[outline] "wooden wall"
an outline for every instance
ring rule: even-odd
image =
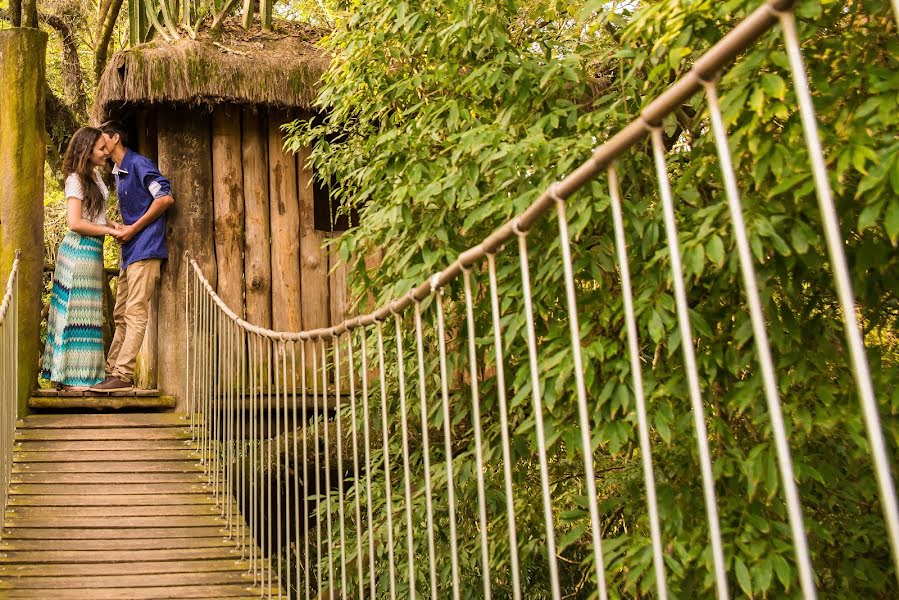
[[[162,391],[181,397],[184,383],[184,276],[183,251],[190,250],[228,307],[251,323],[276,330],[295,331],[327,327],[347,317],[346,271],[335,254],[322,247],[329,233],[315,229],[311,166],[307,165],[308,148],[295,155],[284,151],[281,126],[301,114],[220,105],[210,113],[201,109],[163,109],[138,113],[134,123],[138,129],[137,150],[159,161],[160,171],[172,180],[176,200],[166,227],[170,258],[163,270],[158,319],[152,319],[136,376],[138,384],[146,388],[158,384]],[[165,343],[159,345],[160,323],[165,323]]]

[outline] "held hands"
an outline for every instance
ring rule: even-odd
[[[125,225],[111,220],[108,224],[110,228],[108,234],[114,238],[118,243],[123,244],[132,239],[137,232],[133,225]]]

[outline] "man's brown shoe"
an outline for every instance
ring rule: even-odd
[[[91,387],[89,391],[98,392],[125,392],[133,390],[133,384],[113,376],[109,376],[101,383]]]

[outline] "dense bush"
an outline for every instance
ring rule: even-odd
[[[313,142],[312,164],[344,206],[359,210],[362,223],[338,238],[340,254],[353,265],[357,300],[374,291],[380,303],[404,294],[522,209],[630,120],[760,2],[755,0],[626,2],[373,0],[361,4],[325,42],[335,56],[318,100],[326,122],[294,124],[288,142],[295,148]],[[896,581],[840,318],[782,38],[776,28],[743,54],[721,82],[722,103],[755,259],[818,584],[823,594],[844,597],[896,597]],[[664,128],[709,431],[731,592],[756,597],[790,597],[799,595],[794,555],[732,232],[703,98],[698,94],[664,121]],[[889,3],[870,0],[834,2],[808,0],[798,5],[799,27],[889,449],[895,457],[899,395],[897,237],[899,233],[899,41]],[[694,433],[674,307],[669,263],[652,157],[646,141],[618,160],[648,400],[669,587],[674,597],[711,596],[714,585]],[[608,579],[615,596],[643,598],[654,591],[644,488],[606,179],[602,177],[571,198],[569,206]],[[556,220],[552,216],[534,227],[529,242],[563,596],[588,597],[595,593]],[[512,246],[497,256],[511,422],[515,498],[525,598],[549,596],[518,257]],[[490,555],[494,597],[511,596],[487,276],[480,265],[474,271],[491,537]],[[468,383],[460,381],[452,405],[463,597],[480,597],[480,553]],[[425,303],[429,402],[441,590],[449,590],[448,534],[441,429],[432,303]],[[446,290],[451,373],[467,369],[461,288],[457,281]],[[427,552],[422,481],[415,482],[416,586],[427,596]],[[384,481],[378,468],[374,493],[379,592],[387,593]],[[393,467],[400,457],[393,322],[386,322],[387,341]],[[414,335],[404,339],[410,424],[419,423]],[[405,517],[393,512],[400,586],[405,580]],[[402,497],[402,471],[393,469],[394,503]],[[384,248],[382,264],[366,270],[365,257]],[[421,475],[421,444],[413,444],[412,464]],[[369,338],[370,364],[377,347]]]

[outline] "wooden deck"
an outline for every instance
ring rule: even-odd
[[[254,582],[234,542],[228,540],[227,524],[216,507],[198,455],[194,451],[184,416],[172,413],[88,414],[32,415],[17,423],[12,486],[0,544],[0,598],[103,600],[107,599],[258,598],[263,591]]]
[[[29,400],[29,408],[43,410],[104,410],[137,409],[149,411],[156,410],[173,410],[177,403],[174,397],[160,394],[158,390],[147,390],[137,389],[126,392],[96,393],[92,392],[78,392],[50,389],[35,390]]]

